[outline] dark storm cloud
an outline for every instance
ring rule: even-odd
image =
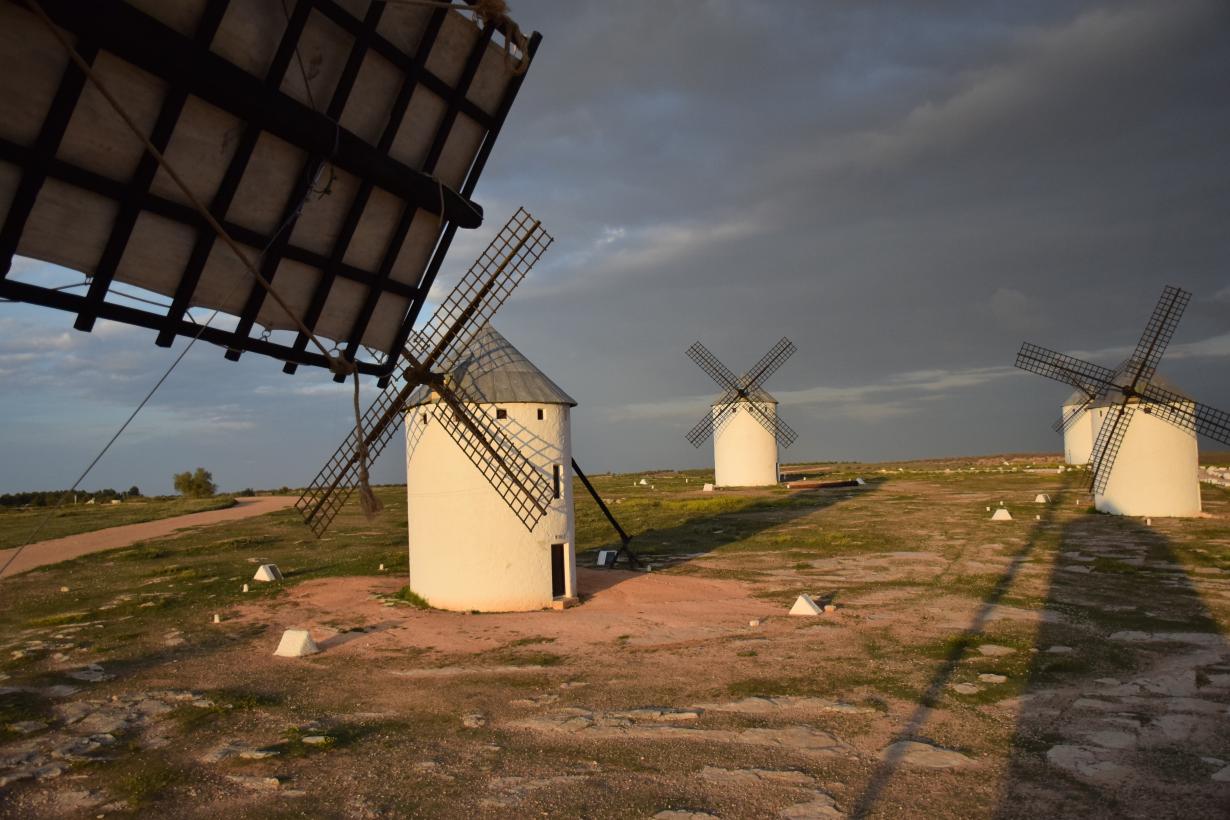
[[[489,215],[485,229],[458,240],[440,282],[446,287],[516,205],[526,204],[558,241],[499,316],[501,331],[582,403],[573,416],[575,451],[589,470],[705,464],[711,456],[682,438],[715,391],[682,351],[700,338],[736,371],[748,366],[782,334],[794,339],[800,351],[769,383],[801,438],[784,458],[877,458],[1057,448],[1048,425],[1066,391],[1010,368],[1023,338],[1110,362],[1133,344],[1164,283],[1180,284],[1196,294],[1164,367],[1175,382],[1209,403],[1230,408],[1230,104],[1230,9],[1224,2],[988,3],[639,2],[569,3],[520,1],[513,12],[524,27],[544,31],[543,45],[476,194]],[[166,385],[134,443],[114,463],[161,483],[170,441],[187,460],[208,458],[232,485],[302,483],[346,429],[348,397],[318,372],[283,378],[275,365],[248,356],[237,366],[204,345]],[[21,309],[22,330],[0,325],[0,373],[17,373],[32,386],[0,404],[9,423],[0,447],[34,466],[48,487],[86,460],[101,428],[131,405],[170,357],[139,330],[76,335],[62,315]],[[81,425],[60,430],[45,420],[66,413],[69,401]],[[379,465],[380,480],[396,479],[400,455],[389,455]],[[30,486],[29,473],[5,468],[5,486]],[[55,457],[37,459],[44,432]]]

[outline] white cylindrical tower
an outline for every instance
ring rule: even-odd
[[[1198,476],[1198,447],[1195,433],[1175,426],[1144,411],[1149,404],[1137,404],[1112,466],[1105,492],[1094,496],[1094,507],[1100,511],[1120,515],[1162,517],[1192,517],[1202,512]],[[1095,430],[1099,430],[1107,415],[1116,411],[1118,402],[1101,402],[1090,411]],[[1184,412],[1194,413],[1194,405],[1185,402]]]
[[[777,485],[779,478],[777,439],[748,409],[751,402],[746,399],[739,399],[720,417],[721,407],[715,405],[710,408],[714,418],[714,447],[715,485],[721,487]],[[757,397],[755,403],[768,419],[776,418],[777,402],[766,395]]]
[[[547,514],[530,531],[449,434],[435,414],[452,412],[424,391],[412,398],[406,413],[407,457],[407,500],[410,588],[435,608],[462,611],[524,611],[550,607],[554,601],[577,597],[569,409],[576,403],[494,330],[487,326],[471,346],[470,353],[449,376],[467,396],[483,401],[469,406],[477,414],[489,418],[541,470],[556,492]]]
[[[1089,408],[1081,409],[1088,401],[1088,396],[1082,391],[1075,391],[1061,406],[1061,419],[1068,419],[1073,413],[1077,414],[1063,431],[1063,437],[1065,462],[1070,465],[1084,465],[1089,463],[1094,442],[1096,438],[1097,428],[1094,423],[1093,414]]]

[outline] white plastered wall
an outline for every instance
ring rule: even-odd
[[[1120,515],[1166,517],[1186,517],[1198,515],[1202,511],[1198,475],[1198,449],[1196,435],[1143,412],[1138,406],[1112,466],[1110,478],[1104,493],[1095,495],[1094,502],[1096,510]],[[1098,430],[1109,408],[1100,407],[1090,411]]]
[[[711,408],[715,421],[714,445],[715,485],[721,487],[777,485],[779,476],[777,443],[775,438],[747,409],[747,401],[735,403],[736,413],[721,423],[717,419],[718,407]],[[776,405],[769,403],[758,403],[760,407],[769,418],[775,418]]]
[[[542,465],[549,481],[552,463],[560,466],[560,495],[531,532],[446,432],[433,413],[448,411],[430,404],[411,408],[407,415],[407,498],[410,587],[433,607],[459,611],[524,611],[545,608],[552,604],[551,544],[565,544],[565,597],[576,597],[576,574],[569,410],[568,405],[507,403],[495,405],[477,405],[471,408],[499,425],[533,463]],[[495,420],[497,407],[507,410],[507,419]],[[537,410],[542,409],[544,418],[538,421]]]
[[[1089,410],[1082,410],[1080,414],[1063,433],[1065,460],[1068,465],[1084,465],[1089,463],[1090,458],[1097,431],[1094,420],[1094,414]],[[1065,405],[1061,409],[1061,418],[1068,418],[1070,414],[1078,409],[1080,405]]]

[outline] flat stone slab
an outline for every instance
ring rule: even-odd
[[[1046,757],[1048,764],[1088,783],[1105,786],[1118,786],[1133,776],[1133,770],[1110,760],[1103,753],[1084,747],[1072,745],[1057,745],[1048,750]]]
[[[942,749],[923,742],[904,740],[891,744],[882,751],[880,756],[882,760],[894,760],[908,765],[922,768],[939,769],[956,768],[973,765],[975,761],[963,754],[955,751]]]
[[[1000,645],[990,644],[984,644],[977,647],[977,651],[983,656],[994,657],[1006,656],[1017,652],[1013,648]]]

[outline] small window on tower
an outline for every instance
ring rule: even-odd
[[[553,491],[555,500],[560,498],[561,480],[561,476],[560,465],[556,464],[553,467]]]
[[[537,419],[539,420],[543,420],[544,416],[544,412],[542,408],[538,408],[537,411]]]
[[[507,419],[507,410],[503,408],[497,408],[496,413],[496,419]]]
[[[428,418],[429,418],[427,413],[423,413],[422,416],[422,422],[425,426],[428,422]]]

